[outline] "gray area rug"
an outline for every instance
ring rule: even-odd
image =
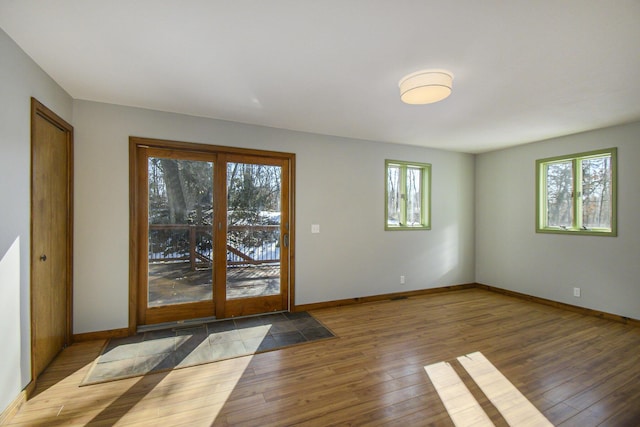
[[[333,333],[307,312],[279,313],[211,322],[200,325],[140,333],[134,336],[112,339],[108,341],[80,386],[138,376],[269,351],[304,343],[336,337]]]

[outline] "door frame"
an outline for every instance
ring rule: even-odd
[[[141,148],[160,148],[166,150],[178,150],[184,152],[225,154],[283,158],[288,160],[289,164],[289,241],[291,242],[289,250],[288,279],[288,299],[285,309],[293,312],[295,304],[295,246],[292,242],[295,242],[295,154],[291,153],[232,147],[131,136],[129,142],[129,231],[130,235],[129,256],[129,325],[128,330],[130,335],[136,334],[138,326],[138,309],[140,302],[138,298],[138,291],[140,284],[140,263],[144,260],[140,259],[140,245],[145,243],[138,238],[141,234],[139,217],[141,209],[146,207],[138,203],[138,196],[141,190],[142,181],[140,177],[143,172],[142,168],[147,166],[137,160],[137,150]],[[216,295],[214,295],[214,303],[216,307],[216,317],[225,318],[224,313],[220,313]]]
[[[33,277],[35,255],[34,250],[33,221],[35,209],[33,198],[35,181],[34,149],[37,142],[35,118],[40,117],[46,120],[66,133],[67,139],[67,160],[66,164],[67,180],[67,231],[66,246],[67,250],[66,269],[66,311],[64,315],[66,319],[64,346],[72,344],[73,306],[73,201],[73,149],[74,131],[72,126],[32,96],[31,101],[31,109],[30,182],[30,288],[31,359],[31,375],[34,383],[37,379],[34,348],[36,340],[35,334],[34,299],[35,299]]]

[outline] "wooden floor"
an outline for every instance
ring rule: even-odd
[[[82,425],[197,426],[219,425],[223,426],[354,425],[447,426],[454,425],[423,367],[444,361],[453,367],[495,426],[509,425],[460,365],[456,358],[479,351],[553,424],[559,426],[640,426],[640,328],[571,312],[479,289],[472,289],[406,299],[313,311],[313,315],[334,331],[339,338],[256,355],[103,384],[78,387],[93,359],[98,355],[102,342],[78,343],[65,350],[41,377],[34,397],[21,408],[9,425],[34,426]]]

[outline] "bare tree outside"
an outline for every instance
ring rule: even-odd
[[[428,189],[425,185],[430,179],[430,164],[415,163],[387,160],[385,163],[386,219],[385,229],[428,229],[429,220],[426,216],[427,207]]]
[[[612,225],[613,205],[613,198],[612,159],[610,154],[606,154],[544,163],[543,169],[546,194],[545,205],[547,218],[546,227],[570,228],[577,227],[586,230],[594,228],[599,229],[610,229]]]
[[[182,160],[150,157],[148,161],[148,188],[149,206],[148,217],[149,223],[148,236],[149,270],[148,303],[149,307],[205,300],[212,298],[212,273],[213,246],[212,235],[213,207],[213,162]]]
[[[276,295],[280,293],[280,247],[282,199],[282,170],[280,166],[244,163],[227,163],[227,298],[231,299],[260,295]]]
[[[611,224],[612,197],[611,158],[607,156],[582,160],[582,222],[585,227],[610,228]]]
[[[545,166],[547,205],[547,225],[551,227],[571,227],[573,215],[573,191],[574,191],[572,161],[551,163]]]
[[[387,166],[387,225],[400,225],[400,200],[401,196],[400,185],[400,167],[396,166]]]
[[[422,205],[421,201],[422,197],[422,182],[423,182],[421,169],[415,168],[407,168],[407,196],[406,194],[407,202],[407,225],[412,226],[422,224]]]
[[[213,162],[182,160],[152,157],[148,159],[149,231],[149,307],[212,299],[213,238]],[[280,166],[229,162],[227,166],[227,298],[276,294],[280,292],[279,283],[282,171]]]

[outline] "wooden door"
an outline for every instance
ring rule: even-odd
[[[293,178],[294,154],[155,140],[133,137],[130,141],[131,207],[131,245],[130,330],[134,333],[138,326],[210,317],[222,318],[278,311],[290,310],[293,299]]]
[[[39,102],[32,98],[32,108],[31,211],[31,311],[32,343],[32,373],[34,381],[63,348],[70,343],[71,327],[72,228],[72,158],[73,128],[67,123]]]

